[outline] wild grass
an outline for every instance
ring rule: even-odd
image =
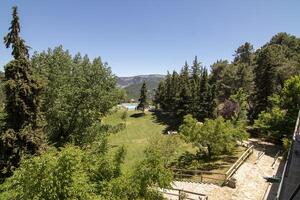
[[[167,126],[166,124],[160,123],[157,120],[156,116],[151,112],[146,112],[144,116],[143,113],[139,111],[128,111],[128,117],[126,121],[126,128],[123,130],[115,134],[111,134],[109,137],[109,144],[115,148],[124,145],[127,151],[123,168],[124,171],[131,170],[133,166],[144,158],[144,152],[149,143],[152,138],[163,137],[180,137],[167,135],[163,132],[166,130]],[[102,121],[105,124],[115,125],[125,121],[121,119],[121,116],[124,111],[120,110],[104,118]],[[175,155],[174,154],[174,159],[178,157],[185,151],[193,152],[195,151],[190,143],[188,144],[179,139],[180,141],[178,148]]]
[[[124,163],[122,167],[124,171],[131,171],[135,165],[144,158],[144,152],[152,138],[165,137],[176,137],[180,141],[177,150],[173,156],[173,167],[176,167],[186,169],[195,169],[206,170],[218,173],[225,173],[244,151],[246,149],[238,146],[232,155],[227,155],[219,156],[211,160],[207,160],[196,155],[196,149],[190,144],[185,143],[184,141],[180,139],[179,135],[173,135],[171,136],[164,133],[170,129],[170,124],[164,122],[167,117],[166,115],[162,121],[161,114],[159,117],[157,113],[147,112],[144,114],[139,111],[127,111],[126,128],[118,133],[112,134],[109,137],[109,144],[114,148],[124,145],[127,151]],[[125,123],[122,119],[123,110],[119,110],[114,112],[101,121],[105,124],[116,125],[120,123]]]

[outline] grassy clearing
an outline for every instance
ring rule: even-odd
[[[125,158],[125,162],[123,166],[123,170],[130,170],[135,164],[143,159],[144,155],[144,151],[147,146],[149,141],[151,138],[162,137],[180,137],[176,136],[163,135],[164,130],[167,128],[167,125],[157,122],[156,117],[150,112],[146,112],[146,115],[141,115],[141,112],[137,111],[128,111],[128,117],[126,123],[126,129],[114,134],[109,135],[109,144],[114,147],[118,147],[122,145],[126,146],[127,153]],[[108,124],[115,125],[119,123],[124,122],[121,118],[121,116],[124,111],[117,111],[103,119],[103,124]],[[173,158],[177,157],[185,151],[194,152],[192,146],[181,141],[176,154]]]
[[[129,171],[133,169],[134,165],[144,158],[144,151],[152,137],[153,138],[162,137],[179,137],[178,135],[174,136],[162,134],[170,127],[161,121],[161,119],[157,119],[156,115],[150,112],[146,112],[146,115],[142,115],[142,113],[138,111],[128,111],[128,117],[126,123],[126,129],[114,134],[109,135],[109,143],[112,147],[116,148],[123,145],[126,147],[127,152],[124,165],[122,166],[124,171]],[[226,155],[220,156],[209,161],[197,158],[196,153],[196,149],[190,145],[181,140],[174,158],[175,163],[182,159],[186,162],[183,166],[178,168],[208,170],[213,173],[225,173],[239,157],[245,151],[245,147],[238,147],[232,155]],[[116,125],[120,123],[124,122],[121,118],[123,110],[115,112],[103,119],[103,123],[106,124]],[[216,174],[209,174],[207,178],[218,178]]]

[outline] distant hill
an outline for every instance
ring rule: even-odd
[[[160,81],[164,79],[165,76],[163,75],[156,74],[152,74],[150,75],[141,75],[129,77],[119,77],[117,78],[117,82],[118,86],[125,89],[127,93],[128,97],[128,99],[133,99],[137,100],[139,97],[140,93],[140,89],[142,85],[143,81],[145,81],[147,85],[148,90],[148,94],[149,98],[152,98],[154,94],[154,91],[152,90],[156,89]]]

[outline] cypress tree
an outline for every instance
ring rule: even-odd
[[[2,162],[0,167],[1,173],[1,179],[11,175],[14,168],[19,166],[22,155],[29,153],[33,155],[39,152],[44,143],[44,139],[42,131],[42,117],[40,111],[40,101],[39,96],[42,88],[38,81],[33,77],[29,60],[28,48],[25,44],[25,42],[20,36],[20,26],[17,7],[13,7],[13,18],[9,32],[4,38],[4,43],[7,48],[12,48],[12,55],[14,59],[5,66],[5,93],[6,97],[5,112],[6,112],[5,125],[1,138],[1,146],[0,146]]]
[[[139,101],[139,105],[138,103],[137,109],[142,110],[144,112],[146,111],[144,110],[148,107],[147,96],[147,88],[146,83],[144,80],[142,87],[141,86],[141,91]]]

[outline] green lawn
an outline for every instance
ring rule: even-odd
[[[128,111],[128,117],[126,123],[127,124],[126,129],[114,134],[109,135],[109,144],[115,149],[120,146],[125,145],[127,152],[124,164],[121,168],[125,171],[129,171],[133,169],[134,165],[143,159],[144,155],[144,151],[147,146],[150,139],[158,137],[179,137],[178,135],[174,136],[166,135],[162,133],[169,127],[160,120],[157,120],[156,116],[152,113],[148,112],[144,115],[139,111]],[[233,155],[224,155],[212,160],[208,161],[202,160],[198,160],[196,154],[196,149],[190,144],[185,143],[184,141],[180,140],[174,159],[176,158],[175,164],[179,161],[178,157],[180,157],[187,161],[186,165],[178,168],[192,169],[190,168],[205,170],[209,170],[210,172],[221,173],[225,173],[238,158],[244,152],[245,148],[239,146],[233,153]],[[124,122],[121,118],[122,114],[125,110],[119,110],[104,118],[102,122],[105,124],[116,125],[120,123]],[[215,174],[214,174],[205,177],[218,178]],[[207,169],[202,169],[203,166]]]
[[[126,147],[127,153],[125,158],[125,162],[123,166],[123,170],[130,170],[137,162],[142,160],[144,156],[144,151],[147,146],[149,140],[152,138],[161,136],[166,137],[173,137],[175,136],[162,135],[167,126],[156,121],[156,117],[150,112],[146,112],[146,115],[139,115],[142,114],[140,111],[128,111],[127,125],[126,129],[119,132],[119,133],[109,135],[109,144],[114,147],[117,147],[123,145]],[[123,111],[119,111],[110,115],[103,119],[103,123],[107,124],[115,125],[124,121],[121,118]],[[191,145],[187,144],[182,141],[178,147],[178,154],[179,154],[186,150],[191,151],[193,149]],[[174,137],[179,137],[178,135]]]

